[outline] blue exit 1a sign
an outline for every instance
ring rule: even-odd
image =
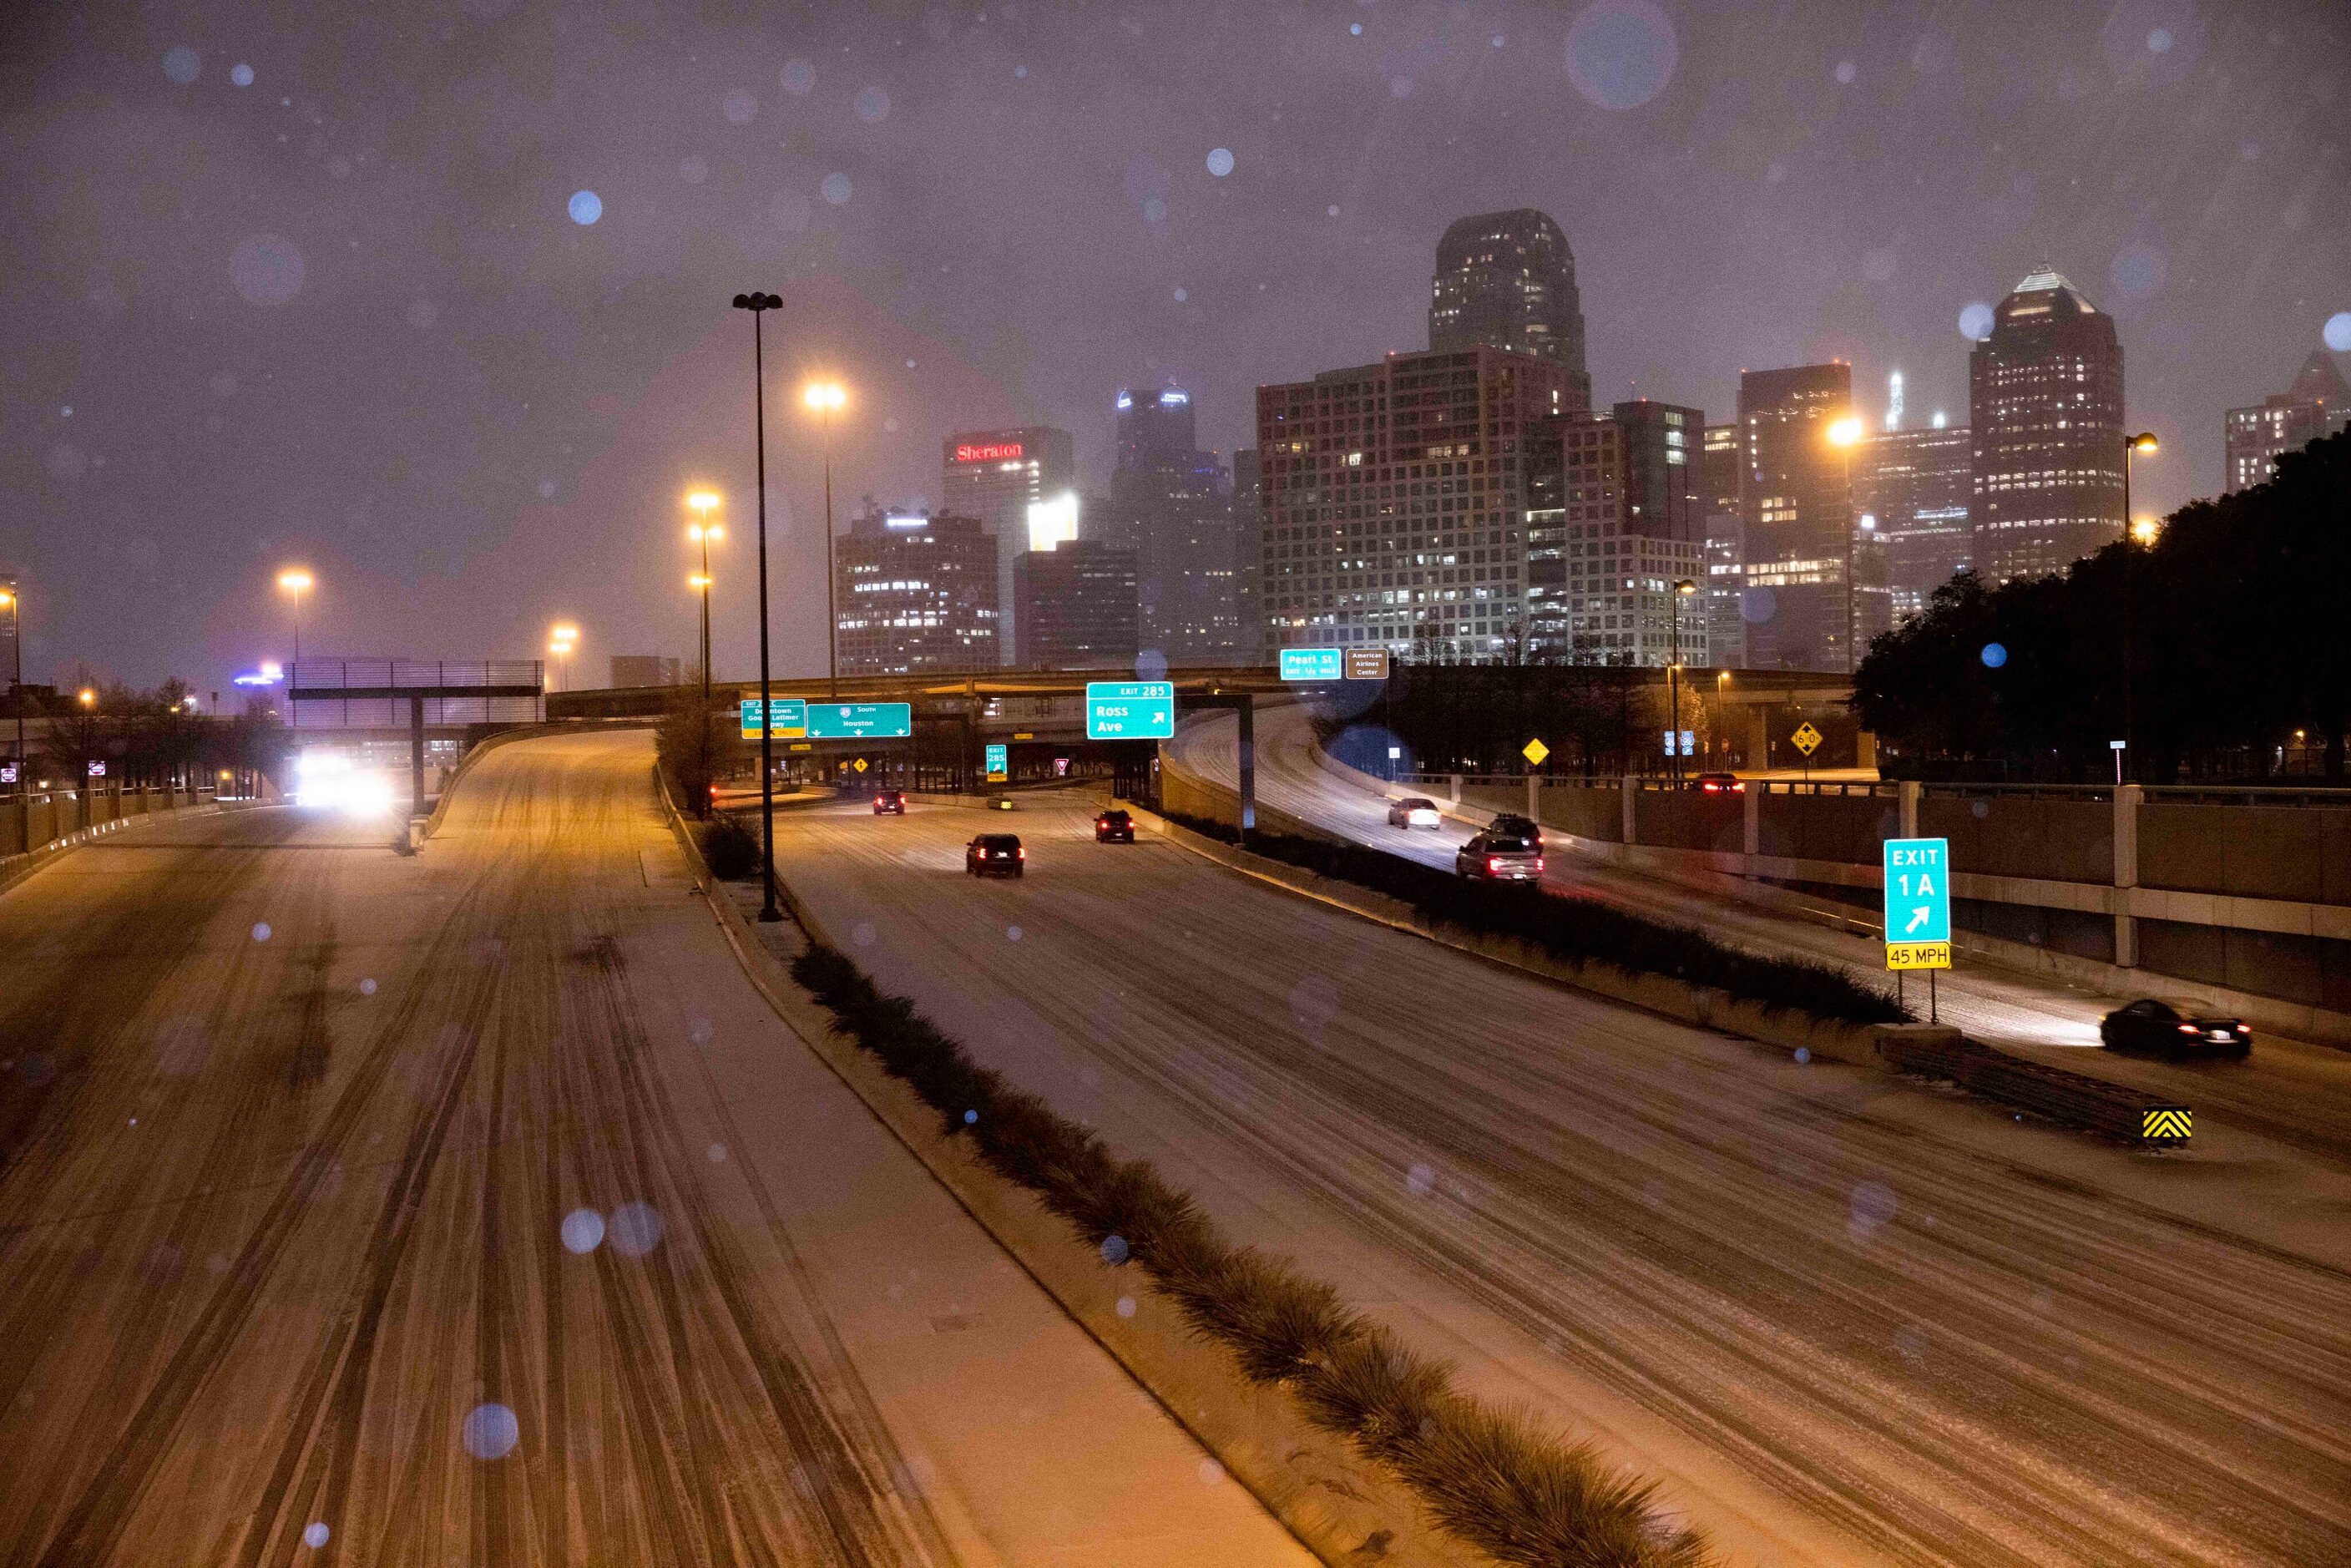
[[[775,737],[802,738],[808,732],[807,704],[801,698],[769,699],[769,725]],[[760,737],[759,706],[758,698],[746,698],[740,702],[741,737],[747,740]]]
[[[1883,846],[1883,915],[1888,968],[1949,968],[1951,928],[1948,840],[1941,838],[1885,840]]]
[[[1088,683],[1086,689],[1087,736],[1090,740],[1171,739],[1175,731],[1175,689],[1172,682],[1140,681]]]
[[[1343,679],[1343,659],[1342,651],[1336,648],[1286,648],[1280,651],[1280,679],[1290,682],[1336,682]]]

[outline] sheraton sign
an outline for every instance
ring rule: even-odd
[[[1019,442],[959,444],[953,448],[954,461],[960,463],[987,462],[1019,459],[1024,455],[1024,444]]]

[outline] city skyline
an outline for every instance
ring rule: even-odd
[[[1140,20],[1044,7],[821,17],[764,33],[712,26],[656,46],[592,46],[529,5],[483,5],[413,37],[364,26],[336,51],[334,23],[232,5],[189,25],[159,11],[105,35],[55,14],[12,20],[23,130],[0,165],[28,199],[8,231],[10,378],[0,423],[0,570],[26,580],[28,674],[75,664],[144,685],[175,672],[205,688],[287,644],[274,572],[298,557],[318,571],[317,633],[338,652],[472,654],[536,650],[551,619],[583,626],[582,657],[688,643],[678,495],[708,485],[749,518],[748,357],[727,293],[773,287],[769,481],[781,665],[821,659],[821,572],[792,556],[818,507],[815,434],[789,395],[820,371],[851,389],[833,438],[837,490],[932,497],[929,442],[956,430],[1050,424],[1073,432],[1081,489],[1109,470],[1108,394],[1118,386],[1181,383],[1198,400],[1204,448],[1246,446],[1254,388],[1420,346],[1436,239],[1464,214],[1528,206],[1554,215],[1574,254],[1595,404],[1642,396],[1725,413],[1740,371],[1847,359],[1864,388],[1902,368],[1914,423],[1966,407],[1962,317],[2045,263],[2112,312],[2131,356],[2131,421],[2166,444],[2135,479],[2144,510],[2221,490],[2220,419],[2283,383],[2337,311],[2346,216],[2305,149],[2326,125],[2344,21],[2281,7],[2126,6],[2102,21],[1978,8],[1779,26],[1663,5],[1597,56],[1570,13],[1499,5],[1476,16],[1385,4],[1324,19],[1205,5]],[[742,666],[748,556],[742,531],[715,559],[718,663]],[[1110,60],[1148,111],[1100,116]],[[1197,102],[1174,90],[1213,64],[1225,85]],[[625,95],[644,106],[624,132],[599,107]],[[1719,85],[1741,79],[1771,90],[1740,108]],[[1658,187],[1680,193],[1666,221],[1643,215]]]

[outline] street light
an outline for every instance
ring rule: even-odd
[[[833,529],[830,453],[832,417],[846,402],[845,388],[835,382],[813,382],[803,390],[804,403],[820,417],[823,457],[828,636],[828,656],[830,695],[834,702],[839,699],[837,661],[837,613],[834,600],[833,560]]]
[[[759,639],[760,653],[760,716],[763,904],[758,917],[763,922],[780,921],[772,844],[773,805],[772,709],[770,685],[768,594],[765,528],[767,497],[764,466],[764,378],[762,354],[762,314],[780,307],[782,302],[775,294],[754,291],[734,296],[730,304],[751,313],[754,328],[755,445],[757,482]]]
[[[550,630],[549,652],[559,662],[560,689],[568,690],[568,661],[575,648],[579,636],[578,627],[569,623],[555,623]]]
[[[723,527],[709,520],[709,514],[721,504],[721,497],[711,491],[696,491],[689,494],[685,503],[696,515],[696,520],[688,527],[689,537],[700,547],[701,572],[689,580],[700,597],[700,637],[701,692],[704,727],[706,730],[710,696],[711,635],[709,591],[713,581],[710,571],[709,542],[725,538]]]
[[[7,588],[0,590],[0,606],[10,610],[14,666],[13,682],[16,714],[16,775],[13,793],[17,797],[24,831],[20,833],[24,849],[30,850],[27,789],[29,767],[26,740],[25,705],[26,697],[22,664],[21,601],[16,580],[11,580]]]
[[[315,579],[307,569],[295,567],[282,570],[277,579],[277,586],[292,599],[293,661],[288,667],[287,691],[293,724],[298,731],[298,697],[294,695],[298,687],[299,641],[301,629],[302,596],[314,586]]]
[[[1861,440],[1865,429],[1860,419],[1848,415],[1833,422],[1826,430],[1826,440],[1844,454],[1848,520],[1844,529],[1844,587],[1847,674],[1854,673],[1856,664],[1857,628],[1855,614],[1855,562],[1854,541],[1855,526],[1851,518],[1851,456],[1853,447]]]
[[[1683,599],[1694,595],[1697,591],[1695,580],[1681,578],[1674,582],[1671,601],[1671,662],[1669,665],[1669,687],[1671,694],[1671,728],[1675,742],[1668,751],[1674,761],[1672,776],[1677,783],[1681,771],[1680,764],[1678,707],[1679,679],[1682,664],[1678,629],[1680,604]]]
[[[2135,729],[2132,683],[2135,646],[2133,611],[2136,550],[2126,548],[2132,540],[2145,547],[2153,543],[2160,526],[2151,519],[2145,520],[2145,532],[2141,531],[2140,520],[2132,518],[2131,496],[2133,463],[2137,454],[2155,454],[2160,447],[2156,434],[2145,432],[2124,438],[2123,504],[2126,528],[2126,546],[2123,569],[2122,685],[2124,728],[2123,769],[2119,779],[2136,779]]]

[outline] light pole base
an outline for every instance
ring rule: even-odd
[[[773,907],[766,907],[760,911],[758,918],[760,923],[770,923],[780,922],[783,918],[782,912]]]

